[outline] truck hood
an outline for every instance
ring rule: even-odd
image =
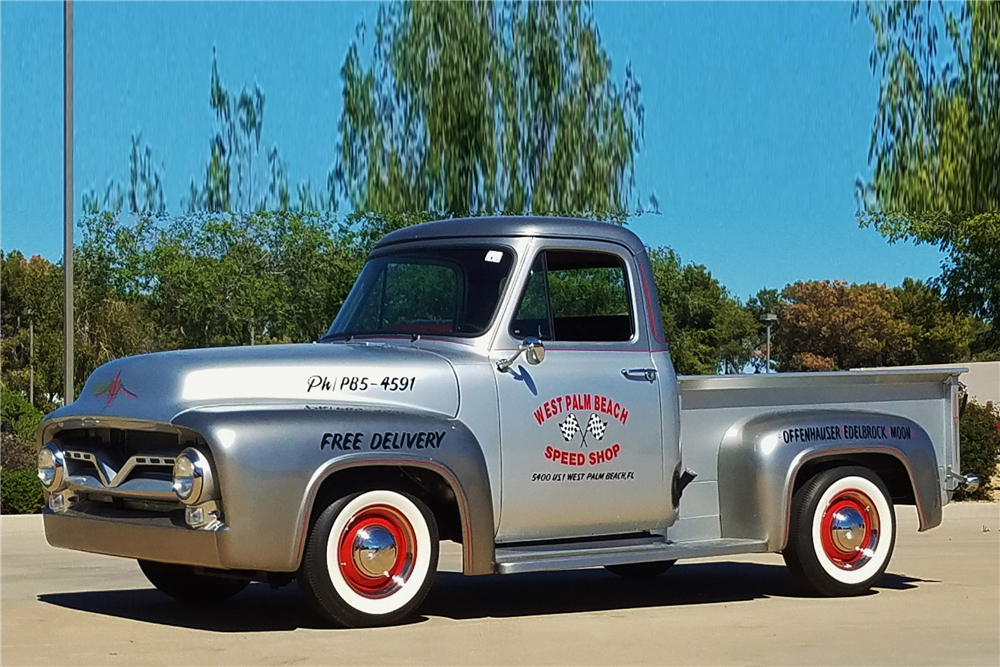
[[[458,413],[459,395],[457,379],[451,363],[439,354],[418,348],[388,345],[383,343],[362,342],[349,344],[307,344],[201,349],[157,353],[119,359],[99,367],[88,380],[77,401],[52,413],[46,421],[75,417],[113,417],[169,422],[180,413],[193,408],[291,403],[318,409],[345,405],[381,409],[427,411],[453,417]]]

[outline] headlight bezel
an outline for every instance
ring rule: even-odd
[[[196,505],[216,498],[216,489],[211,464],[207,457],[196,448],[190,447],[184,450],[176,457],[171,476],[173,490],[179,501],[187,506]]]
[[[66,462],[65,455],[59,447],[50,442],[42,446],[39,450],[36,461],[36,474],[46,493],[57,493],[66,487]],[[42,470],[51,470],[51,477],[44,474]],[[47,458],[43,466],[43,456]]]

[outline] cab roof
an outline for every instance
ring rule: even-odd
[[[455,239],[497,237],[546,237],[610,241],[625,246],[634,254],[641,254],[645,250],[640,238],[626,227],[606,222],[573,218],[529,216],[455,218],[415,225],[391,232],[378,242],[376,249],[399,243],[435,239]]]

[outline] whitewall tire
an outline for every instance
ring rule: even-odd
[[[881,480],[867,468],[852,466],[831,469],[817,475],[805,483],[793,496],[789,540],[783,555],[798,585],[809,593],[828,596],[848,596],[864,593],[881,577],[889,563],[894,546],[896,527],[891,497]]]
[[[420,499],[399,491],[380,489],[345,496],[333,502],[322,512],[314,525],[307,544],[299,577],[300,586],[311,605],[328,620],[349,627],[388,625],[400,622],[412,615],[428,593],[437,568],[439,544],[437,525],[432,513]]]

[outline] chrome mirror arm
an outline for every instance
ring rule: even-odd
[[[527,336],[523,341],[515,352],[507,358],[496,362],[496,367],[499,372],[504,372],[511,367],[516,360],[523,354],[526,354],[526,359],[530,365],[537,365],[545,358],[545,348],[537,337]]]

